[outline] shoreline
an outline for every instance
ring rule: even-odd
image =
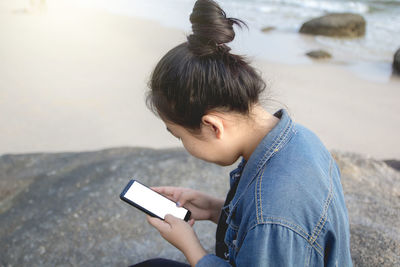
[[[364,37],[349,39],[334,38],[322,36],[316,36],[298,33],[301,25],[308,20],[324,14],[328,11],[316,12],[315,8],[309,7],[307,16],[303,16],[301,23],[295,15],[286,18],[292,23],[284,23],[279,15],[287,14],[284,10],[279,11],[277,4],[283,4],[282,8],[289,8],[285,4],[273,1],[258,2],[250,1],[245,2],[220,0],[219,2],[227,13],[242,19],[248,24],[249,28],[244,27],[243,29],[235,28],[236,36],[234,41],[230,45],[237,53],[263,59],[268,62],[303,65],[316,63],[311,59],[304,55],[312,50],[325,50],[333,56],[329,63],[336,64],[369,81],[380,82],[384,83],[390,80],[393,56],[399,44],[393,46],[397,39],[390,35],[386,31],[382,32],[382,27],[376,26],[376,18],[371,16],[367,11],[371,3],[358,3],[364,8],[347,6],[352,12],[359,13],[367,20],[367,31]],[[116,0],[111,3],[103,3],[89,2],[85,4],[79,4],[80,7],[93,8],[113,14],[145,19],[160,23],[164,27],[182,30],[187,34],[191,32],[191,25],[188,19],[193,7],[195,0],[172,0],[167,4],[159,0]],[[336,4],[336,8],[330,7],[328,12],[341,12]],[[378,27],[380,29],[379,33],[384,34],[385,38],[376,36]],[[393,14],[389,12],[385,18],[386,23]],[[273,28],[265,33],[261,31],[266,27]],[[383,42],[382,38],[393,40],[392,42]],[[265,10],[259,14],[259,9]],[[260,15],[260,19],[253,17]],[[376,43],[380,44],[378,49]]]
[[[144,101],[146,82],[154,65],[169,49],[185,40],[185,31],[165,27],[154,21],[104,13],[83,11],[72,13],[67,10],[62,13],[49,13],[41,16],[28,14],[4,14],[0,19],[0,29],[4,39],[0,45],[0,115],[0,123],[3,129],[0,134],[0,154],[96,150],[113,147],[130,146],[157,148],[181,147],[180,143],[168,134],[163,123],[146,108]],[[313,62],[309,64],[288,64],[268,62],[260,58],[254,58],[253,65],[261,71],[272,91],[274,102],[267,102],[267,110],[273,112],[284,105],[275,103],[279,101],[287,105],[294,120],[315,132],[329,149],[359,153],[379,159],[400,159],[396,132],[400,132],[400,108],[397,102],[400,98],[399,81],[377,82],[367,81],[334,64]]]

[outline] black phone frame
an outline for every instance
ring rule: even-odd
[[[124,197],[126,193],[134,182],[137,182],[142,185],[148,188],[154,192],[164,197],[164,198],[166,197],[162,195],[143,184],[136,180],[132,179],[133,180],[130,180],[123,190],[120,195],[120,199],[125,202],[131,205],[145,213],[153,217],[160,218],[158,219],[164,220],[164,218],[162,218],[153,213],[148,210],[137,204],[125,197]],[[185,221],[187,222],[190,218],[191,214],[190,210],[189,210],[185,208],[187,211],[184,220]]]

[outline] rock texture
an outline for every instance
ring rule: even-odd
[[[140,148],[119,148],[92,152],[74,153],[7,155],[0,156],[0,266],[125,266],[152,257],[166,257],[179,260],[185,260],[180,252],[163,240],[155,230],[147,224],[144,214],[119,200],[119,194],[130,178],[134,177],[148,185],[176,185],[197,188],[217,196],[224,197],[228,188],[228,175],[230,168],[223,168],[197,160],[181,150],[155,150]],[[342,172],[342,180],[350,216],[351,230],[352,254],[355,266],[395,266],[400,264],[400,173],[382,162],[352,154],[333,152]],[[213,251],[215,230],[215,225],[208,222],[199,222],[194,225],[202,243],[208,251]]]
[[[345,195],[346,203],[349,213],[351,228],[351,246],[353,262],[355,266],[398,266],[400,263],[400,172],[389,166],[385,162],[379,161],[356,154],[332,152],[340,168],[342,176],[342,183]]]
[[[361,15],[349,13],[333,13],[321,17],[315,18],[311,20],[304,23],[300,29],[300,33],[310,34],[315,35],[321,35],[335,37],[346,37],[351,38],[364,36],[366,28],[366,21]]]
[[[323,50],[315,50],[311,51],[305,54],[311,58],[316,59],[328,59],[332,57],[331,54]]]
[[[173,184],[188,187],[197,187],[212,194],[223,197],[228,186],[228,170],[199,161],[180,150],[155,150],[135,148],[121,148],[94,152],[46,154],[8,155],[0,156],[0,266],[127,266],[141,260],[157,256],[183,260],[183,255],[161,238],[158,232],[147,224],[144,214],[120,200],[119,194],[132,176],[149,186]],[[200,222],[195,225],[203,243],[208,250],[212,251],[214,245],[215,227],[214,223]]]
[[[393,71],[393,74],[398,75],[400,76],[400,48],[399,48],[394,55],[392,67]]]

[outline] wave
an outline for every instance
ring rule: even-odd
[[[247,22],[252,29],[261,29],[267,26],[273,26],[278,34],[297,33],[302,24],[308,20],[331,12],[349,12],[362,14],[367,22],[367,31],[365,37],[355,40],[343,40],[332,38],[316,37],[318,43],[336,50],[356,51],[364,58],[374,60],[378,58],[385,60],[391,60],[393,52],[397,49],[400,43],[400,0],[327,0],[217,0],[221,5],[231,16],[240,18]],[[157,20],[169,27],[174,27],[188,31],[192,30],[188,18],[193,7],[194,0],[106,0],[74,0],[81,4],[85,3],[89,6],[99,7],[113,13],[147,18]]]
[[[326,12],[350,12],[364,14],[369,12],[371,7],[366,3],[362,3],[358,1],[329,1],[307,0],[267,0],[263,1],[255,1],[254,4],[264,4],[283,5],[318,10]],[[235,2],[241,2],[240,0]]]

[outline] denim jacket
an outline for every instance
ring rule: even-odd
[[[350,251],[350,239],[348,215],[345,204],[338,166],[335,161],[316,135],[306,128],[292,121],[286,110],[282,109],[273,115],[281,119],[276,126],[264,137],[247,162],[243,160],[239,167],[231,173],[231,185],[237,182],[237,189],[232,199],[222,210],[221,214],[226,213],[226,229],[224,241],[228,249],[226,259],[209,254],[200,259],[196,266],[244,266],[248,267],[271,266],[352,266]]]

